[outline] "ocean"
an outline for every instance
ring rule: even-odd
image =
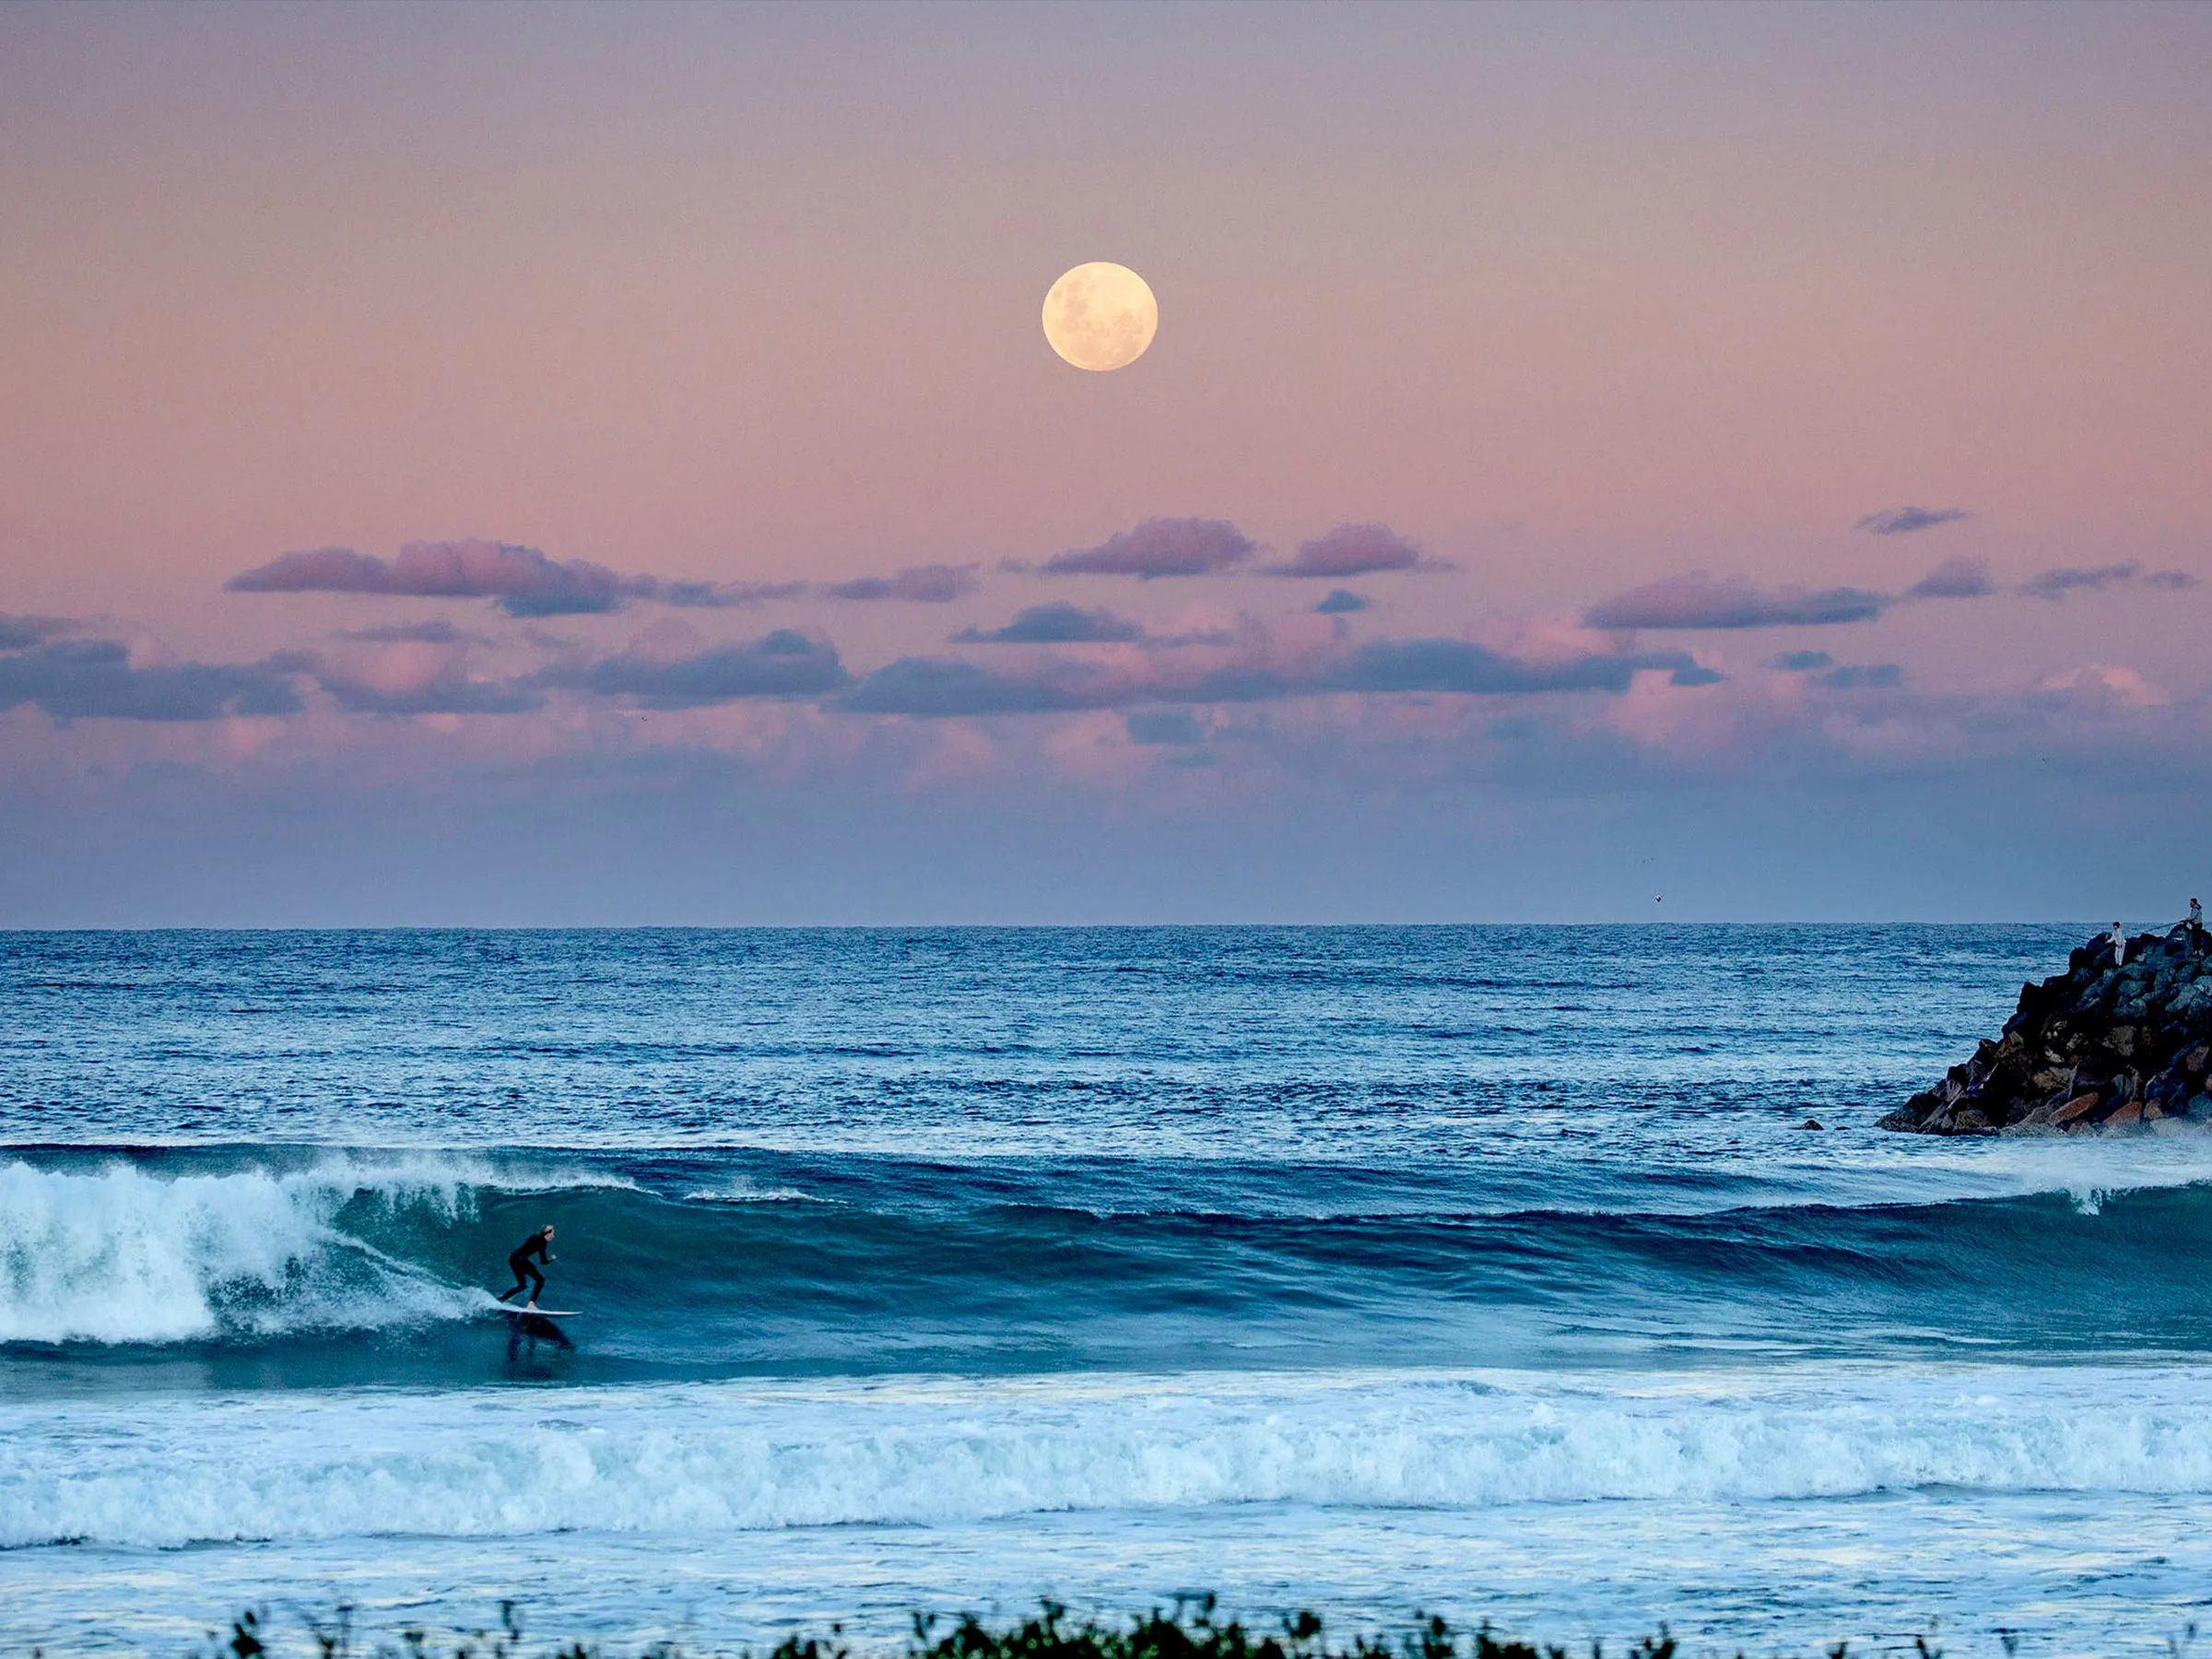
[[[798,1627],[892,1645],[916,1611],[1022,1615],[1048,1594],[1082,1612],[1137,1612],[1201,1591],[1257,1623],[1311,1606],[1337,1631],[1405,1629],[1418,1610],[1583,1646],[1668,1627],[1694,1652],[1895,1648],[1927,1631],[1950,1653],[2163,1653],[2212,1606],[2212,1139],[1954,1140],[1878,1133],[1873,1123],[2001,1026],[2023,981],[2060,970],[2090,926],[1746,926],[4,934],[0,952],[0,1651],[181,1655],[248,1605],[285,1621],[346,1606],[367,1633],[483,1629],[512,1599],[533,1640],[759,1649]],[[555,1339],[493,1312],[511,1248],[555,1224],[547,1305],[579,1309]]]

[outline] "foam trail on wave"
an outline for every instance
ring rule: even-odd
[[[682,1194],[687,1202],[743,1205],[806,1202],[835,1202],[818,1199],[813,1194],[790,1186],[761,1187],[744,1175],[737,1175],[723,1187],[693,1189]]]
[[[157,1175],[122,1162],[89,1171],[41,1168],[18,1159],[0,1166],[0,1342],[174,1343],[240,1331],[261,1335],[312,1328],[362,1328],[461,1316],[487,1301],[484,1293],[442,1285],[338,1230],[335,1216],[363,1194],[388,1206],[421,1206],[447,1223],[473,1214],[473,1187],[449,1169],[418,1160],[383,1167],[334,1159],[307,1170],[279,1172],[252,1168],[216,1174]]]
[[[1950,1380],[1920,1376],[1728,1393],[1706,1382],[1638,1396],[1602,1378],[1524,1384],[1189,1377],[1072,1383],[794,1389],[737,1383],[512,1395],[477,1391],[431,1401],[371,1396],[184,1402],[160,1416],[74,1405],[63,1435],[50,1407],[0,1409],[0,1547],[24,1547],[70,1538],[152,1547],[243,1538],[323,1539],[386,1533],[481,1538],[559,1531],[697,1535],[846,1524],[954,1524],[1052,1511],[1184,1510],[1250,1502],[1483,1509],[1530,1502],[1785,1500],[1946,1486],[2011,1491],[2212,1493],[2212,1411],[2191,1371],[2040,1371],[2024,1369]]]

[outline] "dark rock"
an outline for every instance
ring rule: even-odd
[[[1922,1129],[1933,1115],[1940,1103],[1936,1096],[1931,1092],[1914,1096],[1906,1104],[1878,1120],[1877,1127],[1903,1132],[1911,1132]]]
[[[2096,1110],[2102,1102],[2102,1097],[2093,1091],[2077,1096],[2064,1102],[2054,1110],[2049,1121],[2060,1124],[2070,1123]]]
[[[1971,1058],[1950,1068],[1937,1088],[1920,1093],[1879,1121],[1882,1128],[1936,1134],[2074,1133],[2185,1120],[2212,1123],[2212,1093],[2206,1081],[2212,1065],[2212,941],[2178,931],[2173,935],[2142,935],[2129,942],[2124,966],[2115,968],[2109,941],[2096,940],[2070,953],[2067,972],[2022,987],[2016,1008],[1997,1037],[1979,1042]]]
[[[1816,1119],[1807,1117],[1799,1126],[1801,1130],[1821,1130],[1825,1127]]]

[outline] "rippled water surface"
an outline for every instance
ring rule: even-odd
[[[356,1602],[370,1627],[469,1628],[517,1594],[547,1637],[758,1644],[801,1622],[897,1636],[909,1608],[1142,1607],[1198,1587],[1262,1619],[1302,1605],[1372,1626],[1438,1608],[1579,1642],[1669,1624],[1698,1647],[1880,1641],[1937,1622],[1950,1652],[2163,1652],[2212,1585],[2212,1394],[2202,1386],[2212,1319],[2212,1140],[1940,1141],[1878,1134],[1872,1122],[2001,1024],[2023,979],[2058,971],[2083,928],[1641,928],[0,935],[0,1643],[172,1652],[245,1601]],[[554,1327],[518,1327],[492,1309],[511,1247],[552,1221]]]

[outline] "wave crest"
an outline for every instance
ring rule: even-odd
[[[446,1224],[473,1213],[475,1186],[463,1174],[428,1163],[374,1167],[346,1158],[291,1171],[250,1169],[217,1174],[160,1175],[121,1161],[85,1171],[41,1168],[18,1160],[0,1166],[0,1342],[169,1343],[238,1332],[265,1334],[311,1328],[358,1329],[459,1316],[484,1303],[485,1294],[444,1285],[341,1229],[337,1218],[349,1208],[419,1210]]]

